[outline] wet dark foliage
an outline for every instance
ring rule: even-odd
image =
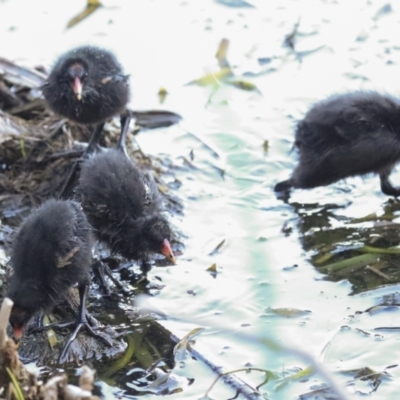
[[[312,264],[321,272],[327,275],[327,279],[334,281],[348,279],[353,286],[353,294],[371,290],[386,284],[395,284],[400,282],[400,273],[398,268],[399,240],[398,230],[400,225],[396,222],[392,222],[398,215],[400,208],[400,202],[395,199],[388,199],[384,206],[384,212],[380,215],[368,215],[362,218],[351,218],[340,215],[341,206],[334,204],[327,204],[323,206],[315,204],[303,204],[291,203],[298,216],[297,223],[300,234],[300,242],[305,251],[309,254]],[[290,227],[286,226],[284,230],[290,235]]]

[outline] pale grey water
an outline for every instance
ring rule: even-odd
[[[301,349],[318,359],[331,372],[368,366],[378,371],[397,362],[399,333],[375,333],[371,329],[377,326],[399,326],[398,311],[374,314],[355,314],[374,305],[383,294],[396,292],[396,286],[352,297],[349,281],[329,282],[309,262],[312,252],[304,251],[299,241],[298,217],[291,206],[275,198],[272,188],[276,182],[287,177],[295,164],[296,154],[291,152],[294,124],[314,101],[333,93],[365,88],[398,94],[400,9],[393,3],[391,13],[376,16],[386,1],[253,1],[255,8],[228,8],[207,0],[177,1],[173,0],[103,1],[105,7],[72,29],[64,30],[68,20],[84,7],[84,1],[7,0],[0,3],[0,55],[26,65],[50,64],[57,55],[78,44],[91,43],[113,49],[131,76],[134,109],[160,108],[157,93],[161,85],[170,92],[162,108],[180,113],[184,118],[180,126],[140,134],[137,140],[144,151],[151,154],[168,154],[178,168],[193,149],[195,168],[191,171],[176,169],[177,177],[184,185],[175,193],[185,201],[185,216],[173,222],[188,236],[185,252],[174,267],[152,269],[151,274],[160,277],[166,286],[151,302],[172,318],[162,323],[181,338],[196,326],[203,326],[208,329],[196,339],[196,348],[230,370],[249,364],[281,373],[308,365],[293,354],[271,352],[262,346],[245,342],[232,332],[245,332],[256,337],[267,336],[287,345]],[[315,204],[315,210],[327,204],[341,204],[329,221],[331,230],[344,225],[340,217],[361,217],[382,210],[387,198],[380,193],[377,177],[352,179],[312,191],[294,191],[290,203]],[[230,40],[228,58],[237,75],[274,68],[271,72],[252,78],[242,78],[254,83],[261,93],[243,91],[224,85],[207,105],[211,89],[184,84],[218,68],[214,55],[222,37]],[[183,391],[172,398],[199,399],[212,382],[214,375],[197,361],[187,360],[185,366],[176,366],[173,375],[195,378],[194,385],[182,384]],[[322,381],[315,375],[305,382],[292,382],[279,391],[274,391],[275,381],[261,389],[272,399],[288,399],[306,392]],[[391,381],[385,380],[371,396],[376,399],[397,398],[399,370],[393,367]],[[302,52],[322,49],[299,60],[281,43],[300,18],[296,50]],[[312,312],[296,318],[273,316],[265,310],[269,308],[289,307]],[[357,398],[372,390],[366,382],[357,381],[346,389],[349,398]],[[209,395],[220,400],[233,396],[233,392],[221,383]],[[257,385],[263,380],[259,373],[241,374],[243,379]],[[214,256],[207,255],[223,238],[226,245]],[[217,277],[213,277],[205,270],[215,261],[219,270]],[[257,57],[272,57],[271,63],[260,67]],[[336,379],[344,385],[352,377],[336,374]],[[281,230],[285,223],[294,230],[288,237]],[[262,143],[269,140],[269,150],[264,154]],[[225,169],[225,177],[221,177],[219,168]],[[218,158],[202,141],[218,153]]]

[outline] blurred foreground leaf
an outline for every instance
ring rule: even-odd
[[[12,371],[7,367],[6,366],[6,370],[12,382],[13,389],[14,395],[17,400],[23,400],[25,399],[20,385],[17,379]]]
[[[87,0],[87,4],[85,9],[70,20],[67,25],[67,29],[68,29],[74,26],[89,16],[100,7],[102,6],[102,5],[99,0]]]

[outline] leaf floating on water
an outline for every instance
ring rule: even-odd
[[[173,112],[162,110],[150,110],[146,111],[131,111],[131,115],[136,119],[136,125],[138,125],[142,128],[150,129],[154,129],[162,127],[167,127],[178,123],[183,119],[180,115]]]
[[[364,245],[364,246],[353,249],[359,252],[366,253],[365,255],[361,256],[357,256],[321,267],[321,271],[326,272],[334,272],[349,267],[360,268],[374,262],[378,261],[378,255],[392,254],[395,255],[400,254],[400,246],[395,246],[387,248],[378,248],[371,246]],[[313,260],[314,265],[320,265],[324,263],[330,259],[336,254],[333,252],[329,252],[331,253],[324,254]],[[387,276],[384,277],[387,279]]]
[[[373,264],[379,260],[380,256],[379,254],[367,254],[369,253],[353,257],[349,259],[344,260],[324,266],[319,268],[320,271],[326,273],[335,273],[339,272],[344,269],[350,267],[355,270],[364,267],[369,264]]]
[[[336,253],[330,252],[332,253],[328,253],[321,255],[315,259],[313,260],[313,264],[318,265],[319,265],[323,264],[331,259],[335,254]]]
[[[164,87],[160,87],[159,92],[158,90],[158,95],[160,104],[163,104],[168,94],[168,92]]]
[[[209,86],[207,85],[219,86],[220,82],[233,75],[231,68],[223,68],[216,72],[211,72],[207,74],[200,78],[190,82],[186,85],[191,85],[193,84],[201,86]]]
[[[182,361],[186,359],[187,357],[187,351],[190,350],[190,346],[193,338],[205,330],[204,328],[195,328],[192,330],[186,335],[184,337],[174,348],[173,352],[175,360],[176,361]]]
[[[218,48],[216,55],[217,60],[219,65],[221,69],[226,68],[230,68],[230,65],[227,59],[227,55],[229,44],[229,40],[227,39],[222,39]]]
[[[303,369],[298,372],[293,374],[286,377],[275,387],[275,391],[280,389],[289,383],[293,381],[297,381],[302,380],[308,378],[315,373],[315,371],[313,367],[308,367],[304,369]]]
[[[251,4],[243,0],[214,0],[218,3],[225,6],[236,8],[254,8],[254,5]]]
[[[295,46],[295,43],[298,32],[298,29],[300,22],[299,20],[294,26],[292,32],[287,35],[284,40],[284,44],[291,49],[294,50]]]
[[[224,245],[226,241],[225,237],[208,255],[212,256],[216,254]]]
[[[347,223],[354,223],[354,224],[371,221],[376,221],[378,218],[377,213],[373,212],[375,213],[372,213],[360,218],[356,218],[350,219],[351,220]]]
[[[87,0],[87,4],[85,9],[74,17],[69,21],[66,28],[68,29],[74,26],[80,22],[85,19],[98,9],[96,8],[102,7],[102,5],[99,0]]]
[[[391,309],[393,307],[399,308],[397,306],[383,305],[375,305],[365,310],[365,312],[367,312],[371,314],[382,311],[383,310]]]
[[[364,246],[359,248],[356,250],[360,251],[364,253],[377,254],[400,254],[400,247],[396,246],[395,246],[388,248],[377,248],[370,246]]]
[[[393,11],[392,7],[390,3],[386,4],[379,9],[373,18],[373,20],[377,21],[379,19],[388,14],[392,13]]]
[[[208,269],[207,267],[207,271],[212,272],[210,273],[215,273],[219,272],[217,270],[217,266],[215,262],[214,264],[212,264]]]
[[[258,93],[261,94],[261,92],[253,83],[246,81],[238,79],[231,79],[233,80],[228,80],[226,83],[242,90],[249,91],[253,91]]]
[[[284,317],[291,318],[302,316],[311,313],[311,311],[307,310],[302,310],[294,308],[273,308],[269,307],[265,309],[267,310],[266,311],[276,315]]]
[[[379,385],[383,379],[391,379],[391,375],[386,370],[391,367],[387,367],[382,371],[376,371],[369,367],[362,367],[358,369],[346,370],[339,371],[343,374],[349,374],[354,375],[354,380],[347,383],[354,383],[354,381],[359,380],[363,381],[370,380],[372,385]]]

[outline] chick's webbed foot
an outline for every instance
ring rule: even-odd
[[[113,345],[106,339],[106,338],[99,334],[95,332],[88,322],[85,317],[85,319],[86,320],[75,323],[75,329],[64,346],[59,358],[59,362],[61,363],[65,361],[70,345],[74,342],[78,334],[82,329],[82,328],[87,330],[85,331],[91,336],[101,341],[106,345],[110,347]]]
[[[86,314],[87,314],[86,307],[85,307],[89,284],[88,283],[78,286],[80,301],[78,318],[77,320],[75,329],[66,343],[63,349],[59,358],[59,361],[61,364],[66,357],[70,346],[75,339],[76,339],[77,335],[82,328],[85,328],[89,335],[101,341],[111,348],[112,344],[108,340],[101,335],[95,332],[93,328],[89,325]]]
[[[75,328],[73,332],[70,336],[63,348],[61,354],[59,358],[59,362],[62,363],[66,358],[66,356],[71,345],[75,340],[79,332],[83,329],[91,336],[103,342],[103,343],[111,348],[112,344],[107,339],[95,331],[98,327],[92,327],[90,323],[91,319],[89,314],[87,312],[85,306],[88,288],[88,284],[86,284],[79,286],[79,290],[80,302],[78,316],[76,321],[63,322],[51,324],[44,326],[38,327],[33,329],[28,333],[35,333],[44,331],[50,329],[58,329]]]

